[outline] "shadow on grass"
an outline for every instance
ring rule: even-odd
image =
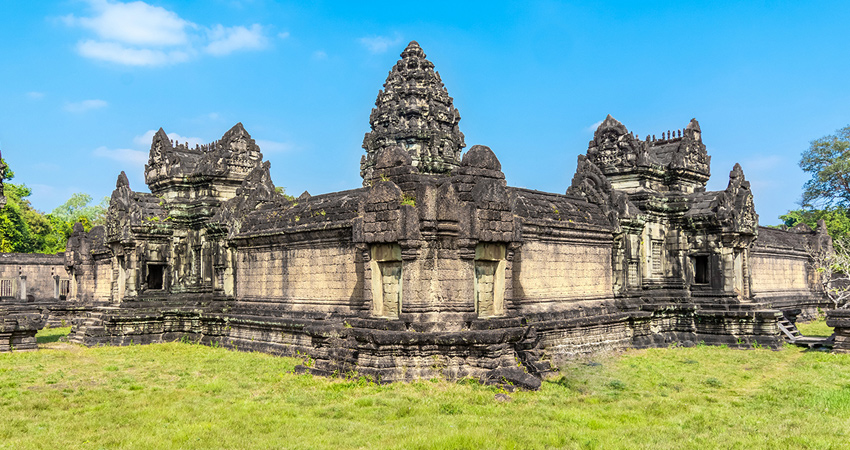
[[[44,344],[58,342],[62,338],[66,336],[70,333],[71,327],[65,327],[61,328],[46,328],[41,330],[37,333],[36,338],[37,344]]]

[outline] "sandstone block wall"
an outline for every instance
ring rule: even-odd
[[[438,310],[456,312],[474,312],[473,293],[473,259],[460,259],[458,250],[435,248],[428,248],[420,250],[420,258],[402,261],[403,294],[402,303],[402,311],[406,313],[414,313]]]
[[[109,301],[112,290],[113,279],[112,281],[113,272],[110,259],[100,260],[96,265],[96,269],[94,281],[94,301]]]
[[[284,304],[296,310],[304,310],[325,311],[342,307],[361,306],[363,301],[362,263],[359,259],[357,250],[351,245],[340,243],[340,245],[305,248],[260,247],[240,249],[237,253],[236,275],[238,300]]]
[[[754,252],[750,255],[750,268],[752,276],[752,288],[755,296],[781,293],[806,292],[810,289],[807,277],[807,260],[805,256],[801,255],[787,254],[783,255],[776,252]]]
[[[610,246],[592,245],[586,243],[570,242],[526,241],[514,257],[513,272],[513,287],[515,300],[519,305],[521,310],[530,311],[550,307],[552,303],[559,303],[584,300],[609,298],[613,295]]]
[[[20,297],[20,275],[26,276],[26,294],[37,299],[54,299],[54,275],[59,275],[61,280],[69,281],[69,277],[64,266],[64,257],[62,253],[56,254],[34,254],[2,253],[0,257],[0,280],[10,280],[16,297]]]

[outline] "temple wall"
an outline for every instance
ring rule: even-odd
[[[613,294],[611,247],[578,242],[551,242],[538,240],[525,242],[514,258],[513,283],[514,298],[522,310],[530,309],[534,310],[544,307],[552,307],[546,304],[584,300],[610,298]]]
[[[54,299],[54,275],[59,275],[61,280],[70,280],[64,266],[64,257],[63,253],[55,254],[37,254],[1,253],[0,259],[0,290],[6,282],[12,287],[15,298],[20,298],[20,275],[26,276],[26,293],[28,297],[32,296],[35,300]]]
[[[476,287],[475,260],[469,255],[462,257],[459,250],[434,247],[427,247],[421,250],[417,258],[402,261],[402,313],[425,313],[438,311],[442,313],[472,313],[476,311],[475,297]],[[500,266],[504,273],[504,284],[497,284],[501,294],[494,294],[500,300],[495,314],[500,316],[504,314],[504,302],[510,303],[512,296],[511,261],[506,261]],[[371,267],[367,265],[366,278],[366,299],[372,300],[371,279],[375,275]]]
[[[237,299],[260,302],[283,303],[294,309],[309,309],[314,308],[348,306],[352,300],[362,304],[363,291],[362,282],[358,277],[357,251],[353,246],[344,244],[334,245],[290,248],[274,247],[240,248],[237,254],[236,273]]]
[[[93,300],[98,301],[110,301],[112,290],[112,282],[113,270],[111,264],[111,259],[108,258],[103,260],[98,261],[95,267],[96,273],[93,281],[94,287],[94,296]]]
[[[423,248],[416,259],[404,260],[402,264],[402,312],[409,313],[425,312],[438,310],[445,312],[474,312],[474,272],[472,259],[460,259],[457,250],[436,248]],[[374,275],[371,270],[367,275],[370,279]]]
[[[759,236],[750,250],[749,261],[752,289],[756,301],[764,301],[777,303],[776,307],[791,307],[796,303],[802,306],[816,297],[821,298],[818,276],[809,266],[810,254],[818,236],[815,232],[798,232],[759,227]]]
[[[783,254],[779,252],[766,252],[752,251],[750,258],[750,268],[752,276],[752,288],[754,295],[793,291],[806,291],[810,289],[807,278],[807,261],[805,256],[790,254]]]

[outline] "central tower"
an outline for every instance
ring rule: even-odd
[[[401,58],[391,70],[382,90],[378,94],[375,107],[370,114],[371,131],[365,135],[363,144],[366,154],[361,160],[361,175],[364,179],[364,186],[371,179],[375,164],[375,157],[380,149],[398,146],[410,153],[414,166],[423,174],[447,174],[460,165],[460,153],[465,145],[463,133],[459,130],[460,115],[434,67],[416,41],[411,41],[401,54]]]

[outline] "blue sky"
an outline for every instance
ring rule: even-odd
[[[806,176],[796,164],[810,141],[850,124],[849,2],[437,2],[290,2],[213,0],[128,2],[84,0],[31,2],[10,0],[0,3],[0,151],[16,173],[15,182],[31,186],[33,206],[47,213],[78,191],[98,198],[109,195],[121,170],[127,171],[133,190],[146,190],[142,174],[153,131],[161,127],[181,141],[210,143],[241,120],[271,162],[274,182],[296,196],[305,190],[315,194],[358,187],[362,140],[377,93],[408,41],[417,40],[436,67],[460,111],[468,150],[474,144],[489,145],[500,159],[509,185],[564,193],[574,173],[577,155],[585,152],[595,126],[609,113],[640,136],[684,128],[692,117],[699,119],[712,162],[709,189],[724,189],[734,163],[739,161],[752,184],[761,224],[778,224],[778,215],[797,206]]]

